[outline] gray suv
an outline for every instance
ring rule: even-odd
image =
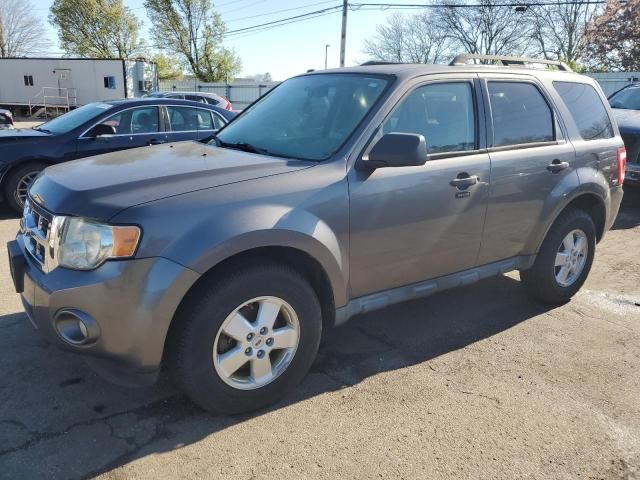
[[[227,413],[246,412],[275,402],[302,380],[314,361],[323,331],[359,314],[519,269],[523,286],[535,299],[551,304],[565,303],[579,290],[590,271],[597,243],[614,222],[622,196],[626,152],[605,98],[595,82],[559,64],[530,69],[528,59],[480,58],[503,63],[499,66],[468,64],[469,56],[460,56],[450,65],[373,65],[309,73],[284,82],[240,114],[207,143],[167,144],[107,154],[47,168],[32,184],[17,238],[8,245],[13,279],[31,323],[54,343],[85,356],[104,376],[121,383],[150,383],[165,365],[185,392],[204,409]]]

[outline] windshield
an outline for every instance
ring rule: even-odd
[[[640,87],[630,87],[622,90],[613,95],[609,100],[610,105],[612,108],[623,109],[627,109],[640,110]]]
[[[82,125],[86,122],[112,108],[113,105],[102,103],[91,103],[70,111],[43,124],[34,129],[49,133],[56,134],[65,134]]]
[[[288,80],[264,97],[221,131],[212,142],[224,147],[240,148],[262,154],[312,160],[325,160],[335,153],[348,138],[381,95],[388,83],[387,79],[380,77],[345,74],[323,74],[298,77]]]

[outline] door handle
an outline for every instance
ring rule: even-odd
[[[548,171],[552,172],[553,173],[557,173],[568,168],[570,165],[569,163],[564,161],[560,161],[559,159],[554,159],[551,164],[550,164],[546,167]]]
[[[150,139],[147,144],[150,145],[158,145],[164,143],[162,140],[156,139]]]
[[[470,176],[468,173],[464,172],[457,175],[459,176],[450,181],[450,185],[459,188],[463,189],[473,185],[477,184],[479,179],[478,176],[474,175]]]

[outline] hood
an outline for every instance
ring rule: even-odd
[[[44,132],[31,129],[12,129],[8,130],[4,130],[0,131],[0,142],[5,143],[5,142],[18,141],[24,139],[32,139],[37,138],[50,137],[51,134]]]
[[[293,171],[314,166],[313,162],[284,159],[211,146],[196,142],[183,142],[121,151],[65,163],[47,168],[36,180],[29,191],[35,201],[54,213],[75,215],[103,220],[107,220],[125,208],[163,198],[214,187]]]
[[[612,109],[615,117],[618,124],[619,129],[621,133],[640,133],[640,110]]]

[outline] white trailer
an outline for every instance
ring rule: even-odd
[[[71,108],[93,102],[125,98],[139,97],[156,90],[158,85],[156,63],[141,60],[70,58],[0,58],[0,106],[18,108],[30,115],[46,114],[50,111],[65,111]]]

